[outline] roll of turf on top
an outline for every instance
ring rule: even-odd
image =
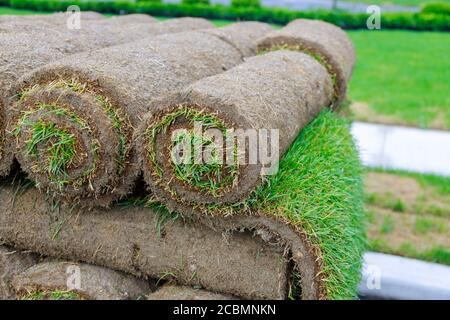
[[[242,63],[245,55],[256,52],[255,39],[271,31],[270,25],[259,23],[240,23],[220,29],[220,36],[216,30],[195,31],[151,38],[94,52],[75,55],[39,69],[21,79],[12,90],[9,112],[9,129],[17,143],[16,156],[21,166],[37,184],[40,188],[64,199],[75,199],[87,206],[107,206],[113,201],[128,194],[132,189],[140,170],[132,140],[134,128],[138,126],[153,101],[202,78],[220,73]]]
[[[335,96],[332,102],[332,107],[336,108],[345,98],[347,85],[350,79],[355,61],[355,53],[353,45],[347,34],[337,26],[321,21],[313,20],[299,19],[290,23],[285,27],[280,30],[275,31],[261,39],[258,44],[258,51],[264,52],[282,49],[288,49],[303,52],[310,55],[326,67],[332,77],[335,90]]]
[[[244,63],[226,72],[200,80],[166,101],[157,102],[139,128],[137,136],[145,180],[156,195],[173,210],[186,213],[200,205],[211,205],[242,202],[259,185],[264,174],[276,167],[280,157],[285,153],[304,126],[317,116],[322,109],[331,103],[333,96],[333,88],[331,78],[324,66],[308,55],[297,52],[283,50],[250,58]],[[182,151],[191,159],[174,160],[174,155]],[[246,139],[253,138],[256,147],[251,150]],[[209,136],[209,130],[218,130],[219,138]],[[237,139],[238,143],[227,144],[227,139]],[[266,151],[263,146],[265,138],[270,146]],[[259,161],[265,156],[274,157],[269,161]],[[204,157],[209,151],[209,158]],[[273,133],[274,141],[270,142]]]
[[[0,24],[0,42],[2,46],[0,53],[0,177],[8,174],[11,167],[14,151],[10,149],[11,136],[7,139],[5,131],[6,117],[4,100],[17,93],[9,92],[12,84],[20,77],[36,68],[78,52],[93,50],[166,33],[173,33],[196,29],[211,28],[212,24],[205,19],[181,18],[153,24],[147,23],[131,24],[125,23],[118,19],[108,23],[96,22],[84,23],[80,30],[70,30],[64,27],[56,26],[46,23],[33,24],[18,22]]]

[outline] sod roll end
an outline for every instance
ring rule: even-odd
[[[345,98],[348,82],[350,79],[355,61],[355,51],[352,43],[345,31],[334,25],[326,22],[314,20],[299,19],[289,23],[286,27],[271,33],[259,40],[258,47],[258,52],[264,52],[282,49],[287,49],[300,51],[310,55],[316,59],[326,67],[333,79],[335,90],[335,97],[331,106],[336,109]]]
[[[333,91],[331,78],[324,67],[314,59],[302,53],[284,50],[254,57],[226,72],[200,80],[164,101],[157,101],[138,129],[136,139],[145,179],[154,193],[165,203],[178,203],[172,209],[183,213],[188,208],[205,205],[241,202],[257,187],[270,167],[274,168],[300,131],[305,126],[332,100]],[[268,153],[271,157],[268,161],[260,160]],[[252,148],[247,144],[247,139],[252,139]],[[264,139],[271,141],[265,146]]]

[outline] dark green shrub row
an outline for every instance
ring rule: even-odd
[[[218,5],[197,5],[175,4],[148,2],[106,2],[84,1],[30,0],[10,0],[11,7],[43,11],[65,11],[69,5],[78,5],[84,12],[89,10],[107,13],[146,13],[156,16],[178,17],[185,16],[202,17],[210,19],[241,20],[252,20],[284,25],[295,19],[302,18],[323,20],[347,29],[365,29],[368,15],[364,13],[350,13],[342,11],[317,10],[311,11],[295,11],[279,8],[238,7]],[[438,30],[443,31],[450,31],[450,16],[446,15],[429,13],[385,13],[380,16],[382,29]]]
[[[231,0],[231,6],[238,7],[261,7],[261,1],[259,0]]]
[[[210,4],[210,0],[182,0],[181,2],[184,4],[194,5],[196,4],[200,4],[209,5]]]
[[[450,15],[450,3],[438,2],[434,3],[430,3],[426,4],[422,7],[422,13],[435,14],[439,14]]]
[[[0,6],[10,6],[10,0],[0,0]]]

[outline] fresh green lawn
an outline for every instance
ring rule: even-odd
[[[354,103],[352,107],[357,120],[394,123],[441,129],[450,129],[450,62],[448,55],[450,48],[450,33],[428,32],[391,31],[353,31],[349,32],[357,50],[357,62],[349,89],[349,98]]]

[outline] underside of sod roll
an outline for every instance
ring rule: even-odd
[[[168,94],[204,77],[220,73],[242,62],[249,47],[256,53],[255,38],[268,33],[271,29],[268,25],[257,23],[240,23],[221,29],[220,37],[213,31],[197,31],[162,36],[104,49],[95,52],[79,54],[46,66],[20,79],[11,91],[8,112],[9,131],[16,142],[15,155],[22,168],[36,184],[40,188],[64,199],[78,200],[83,206],[106,206],[130,192],[140,171],[132,141],[133,130],[141,121],[143,115],[149,111],[151,101]]]
[[[327,111],[323,113],[303,130],[281,162],[278,174],[271,177],[239,207],[229,207],[227,216],[200,216],[191,219],[172,213],[151,198],[138,198],[120,202],[110,210],[97,209],[84,211],[75,205],[49,203],[33,188],[18,179],[13,183],[5,181],[0,187],[0,241],[18,248],[30,250],[46,256],[56,257],[104,266],[138,275],[172,280],[184,285],[199,286],[209,290],[244,298],[277,299],[295,298],[310,299],[349,299],[355,297],[365,242],[362,197],[361,171],[358,156],[346,121]]]
[[[267,175],[275,173],[280,157],[286,152],[301,130],[332,102],[333,90],[331,78],[324,67],[314,59],[302,53],[284,50],[250,58],[244,63],[226,72],[200,80],[165,101],[158,101],[138,128],[136,138],[145,179],[153,193],[175,211],[186,213],[204,206],[239,203],[245,200]]]
[[[47,23],[26,23],[22,21],[0,24],[0,42],[3,46],[0,55],[0,176],[4,176],[9,173],[15,152],[11,148],[12,141],[7,135],[5,131],[7,113],[5,109],[7,103],[6,99],[13,95],[18,94],[10,89],[17,79],[34,69],[81,51],[87,51],[124,43],[156,35],[200,29],[213,28],[212,24],[205,19],[187,18],[175,19],[158,23],[127,23],[118,18],[106,23],[102,20],[84,23],[82,30],[70,30],[65,27],[51,25]]]
[[[262,53],[275,50],[286,49],[302,52],[309,55],[317,60],[325,67],[332,77],[335,94],[331,107],[337,108],[341,102],[345,99],[347,86],[350,79],[355,61],[355,51],[352,43],[345,31],[334,25],[326,22],[316,20],[298,19],[290,23],[285,27],[279,30],[274,31],[258,41],[258,51]]]

